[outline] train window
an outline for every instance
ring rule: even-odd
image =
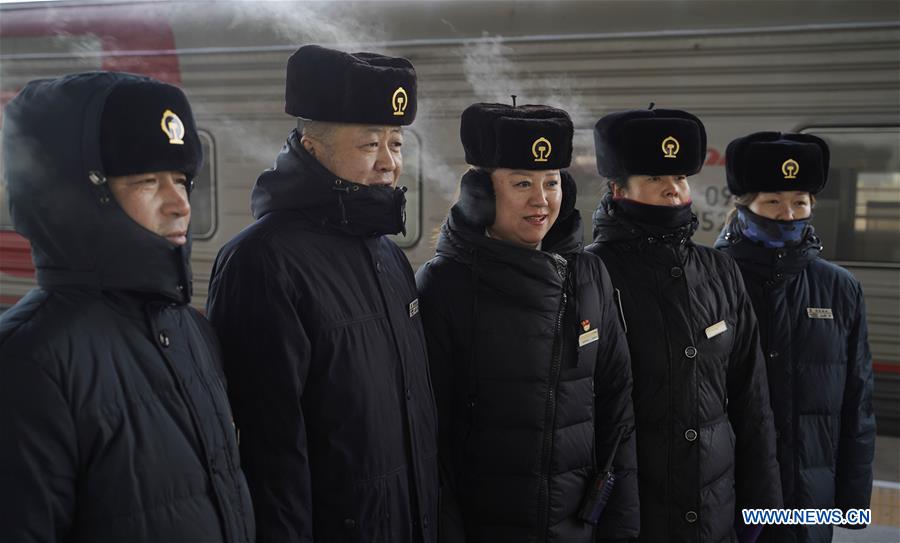
[[[193,239],[209,239],[216,230],[216,174],[216,166],[214,142],[210,134],[203,130],[198,130],[198,135],[204,152],[204,162],[194,181],[194,187],[191,197],[191,221],[190,228]]]
[[[403,158],[403,169],[399,183],[407,187],[406,198],[406,235],[389,236],[400,248],[408,248],[417,244],[420,238],[421,230],[421,193],[422,176],[421,165],[421,141],[418,135],[407,128],[403,133],[404,139],[402,150]]]
[[[207,132],[198,129],[199,135],[205,158],[203,166],[196,178],[193,192],[191,196],[192,219],[190,227],[193,239],[207,239],[212,236],[216,228],[215,213],[216,204],[215,175],[215,157],[213,140]],[[14,230],[9,212],[4,181],[0,197],[0,230]],[[2,167],[2,157],[0,157],[0,167]]]
[[[812,220],[824,244],[823,256],[829,260],[868,263],[900,264],[900,126],[886,127],[811,127],[802,131],[821,137],[827,141],[831,153],[828,185],[818,196]]]

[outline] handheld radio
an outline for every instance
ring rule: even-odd
[[[595,476],[588,491],[583,498],[578,517],[585,522],[592,525],[596,525],[611,495],[616,478],[612,468],[613,461],[618,447],[625,430],[625,427],[620,427],[610,455],[603,470]]]

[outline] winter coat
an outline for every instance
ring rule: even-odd
[[[695,245],[690,239],[697,226],[696,217],[680,227],[668,229],[638,223],[622,213],[608,195],[601,202],[594,216],[594,243],[585,249],[602,257],[619,295],[632,362],[642,526],[640,540],[655,543],[690,541],[708,543],[735,541],[735,514],[743,508],[780,507],[782,500],[775,451],[775,438],[762,353],[759,347],[757,323],[735,262],[719,251]]]
[[[553,225],[539,251],[488,238],[483,227],[456,204],[442,228],[435,257],[421,268],[416,276],[429,351],[430,368],[438,405],[442,467],[445,541],[494,542],[556,541],[570,543],[592,541],[596,538],[636,538],[639,525],[634,446],[630,364],[607,273],[599,259],[581,251],[581,220],[577,211]],[[619,430],[625,433],[614,459],[615,488],[597,529],[578,518],[578,508],[594,474],[606,463]],[[589,342],[592,330],[600,339]],[[449,535],[454,528],[466,534]]]
[[[873,380],[872,360],[867,340],[866,311],[861,285],[848,271],[820,258],[821,244],[810,225],[799,245],[777,249],[764,247],[744,237],[734,222],[725,226],[715,246],[733,257],[739,265],[759,322],[762,348],[767,355],[767,373],[777,438],[777,446],[785,508],[868,509],[872,483],[872,466],[875,438],[875,422],[872,402]],[[832,525],[767,526],[760,541],[795,542],[829,542],[832,538]]]
[[[252,191],[252,212],[257,221],[224,246],[215,260],[207,312],[223,343],[226,373],[233,384],[230,391],[241,440],[241,451],[256,510],[259,543],[358,541],[389,542],[435,541],[438,495],[436,418],[413,274],[404,253],[382,233],[399,231],[402,226],[403,190],[360,185],[336,178],[303,149],[294,130],[277,159],[275,168],[262,173]]]
[[[5,169],[15,226],[31,243],[39,285],[0,318],[0,496],[0,540],[14,542],[253,542],[252,502],[240,467],[231,413],[220,371],[220,353],[213,329],[189,303],[191,277],[188,262],[190,243],[180,248],[132,221],[117,204],[103,178],[98,141],[100,112],[115,84],[138,77],[123,74],[93,73],[31,83],[6,107],[4,126]]]

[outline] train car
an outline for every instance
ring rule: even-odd
[[[802,131],[825,137],[832,149],[831,183],[818,199],[813,221],[825,242],[824,256],[850,270],[862,281],[868,306],[869,338],[876,366],[876,409],[880,434],[900,435],[900,77],[900,5],[895,1],[824,0],[820,1],[705,2],[701,1],[583,2],[184,2],[166,1],[25,3],[0,5],[0,102],[5,104],[28,80],[94,69],[121,70],[147,74],[183,87],[193,104],[208,158],[192,198],[194,302],[201,309],[205,303],[211,265],[220,247],[250,222],[249,191],[259,172],[268,168],[296,121],[283,113],[285,59],[302,43],[317,43],[347,50],[369,49],[410,58],[419,72],[419,118],[406,130],[404,184],[408,186],[407,234],[397,238],[415,269],[433,255],[433,234],[446,214],[465,166],[458,135],[460,111],[475,100],[547,103],[569,110],[577,127],[572,172],[579,184],[579,209],[588,218],[606,187],[596,173],[591,128],[608,111],[657,105],[687,109],[704,119],[710,139],[705,168],[691,182],[700,228],[694,240],[711,245],[732,202],[724,182],[724,148],[731,139],[758,130]],[[5,200],[0,199],[0,304],[8,308],[35,284],[28,243],[13,231]]]

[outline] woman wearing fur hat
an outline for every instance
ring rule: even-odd
[[[687,177],[700,171],[707,151],[704,126],[696,116],[680,110],[650,109],[612,113],[600,119],[595,128],[598,173],[609,180],[610,192],[602,199],[594,217],[594,243],[585,250],[601,256],[620,295],[620,301],[632,363],[641,507],[641,541],[661,543],[678,541],[712,543],[753,540],[759,528],[748,529],[734,517],[741,508],[780,507],[781,495],[775,451],[775,436],[756,321],[736,264],[720,252],[696,245],[690,240],[698,221],[691,211],[690,188]]]
[[[735,206],[715,246],[735,258],[739,266],[759,321],[763,350],[767,355],[768,380],[776,426],[777,446],[785,508],[868,509],[871,490],[875,432],[875,422],[872,407],[873,372],[867,337],[865,306],[861,286],[849,272],[820,258],[821,244],[810,223],[816,193],[825,187],[829,163],[829,148],[823,140],[813,135],[760,132],[736,139],[726,149],[727,186],[736,197]],[[765,528],[760,541],[795,542],[831,542],[832,525],[774,526]],[[844,525],[849,528],[864,528],[864,525]]]
[[[468,108],[462,115],[461,135],[467,162],[474,167],[462,177],[459,197],[442,228],[435,257],[419,270],[417,279],[439,421],[439,441],[443,480],[442,534],[446,541],[555,541],[572,543],[636,537],[639,522],[635,468],[630,364],[607,273],[599,259],[581,251],[581,219],[575,207],[575,183],[565,171],[571,159],[573,125],[566,112],[545,106],[511,106],[479,103]],[[609,460],[616,482],[598,522],[591,511],[579,514],[583,502],[596,512],[588,491]]]

